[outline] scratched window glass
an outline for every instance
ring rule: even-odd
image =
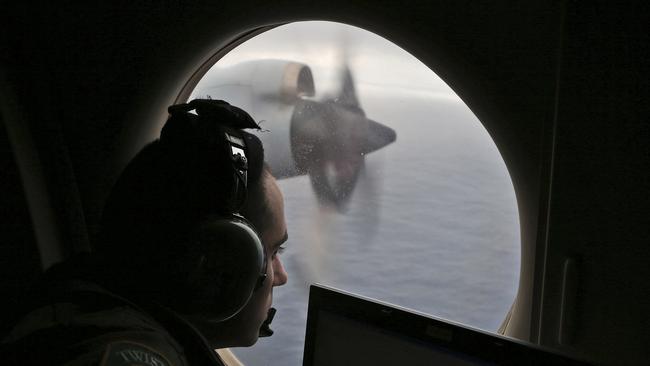
[[[275,336],[260,339],[254,347],[233,350],[244,363],[255,365],[301,365],[309,284],[317,282],[490,331],[497,331],[515,297],[519,279],[520,236],[517,207],[513,186],[503,160],[485,128],[458,95],[429,68],[407,52],[382,37],[358,28],[330,22],[300,22],[278,27],[246,41],[219,60],[199,82],[191,97],[224,99],[247,110],[264,130],[258,133],[265,145],[267,160],[284,194],[289,240],[282,258],[290,278],[287,284],[274,290],[274,306],[279,310],[273,322]]]

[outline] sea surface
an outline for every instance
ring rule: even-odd
[[[276,333],[271,337],[260,339],[254,347],[233,349],[246,365],[300,366],[302,362],[309,284],[321,283],[489,331],[496,331],[512,304],[518,287],[520,260],[520,240],[518,214],[513,187],[505,165],[490,136],[470,110],[459,98],[422,91],[384,90],[363,84],[359,89],[360,99],[368,117],[392,127],[397,133],[397,142],[366,156],[366,167],[358,183],[347,212],[341,213],[320,207],[313,193],[307,176],[281,180],[280,185],[285,197],[287,224],[290,238],[282,258],[289,276],[289,283],[274,290],[274,305],[278,311],[272,326]]]

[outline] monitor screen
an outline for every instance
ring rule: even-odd
[[[401,365],[406,364],[416,366],[442,365],[459,366],[492,365],[479,359],[473,358],[458,352],[451,352],[441,347],[433,347],[426,343],[396,332],[389,331],[326,311],[321,311],[319,315],[319,332],[315,342],[313,366],[348,365]],[[340,355],[346,355],[343,360]],[[408,359],[408,363],[403,362]]]
[[[343,365],[358,366],[401,365],[432,366],[439,365],[462,366],[489,365],[582,365],[586,364],[532,345],[469,328],[392,305],[350,294],[331,288],[315,285],[310,290],[306,338],[303,366],[322,366]]]

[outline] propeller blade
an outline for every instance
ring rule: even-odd
[[[341,74],[341,89],[339,92],[338,96],[334,99],[334,103],[337,105],[358,113],[365,116],[365,112],[361,108],[359,100],[357,95],[353,77],[349,67],[346,63]]]
[[[363,154],[368,154],[375,151],[380,149],[396,141],[396,132],[391,128],[375,121],[367,119],[368,126],[368,130],[366,136],[365,143],[361,149]]]

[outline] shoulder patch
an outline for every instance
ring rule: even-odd
[[[100,365],[103,366],[172,366],[168,359],[166,358],[157,351],[147,346],[133,342],[127,341],[122,341],[109,344]]]

